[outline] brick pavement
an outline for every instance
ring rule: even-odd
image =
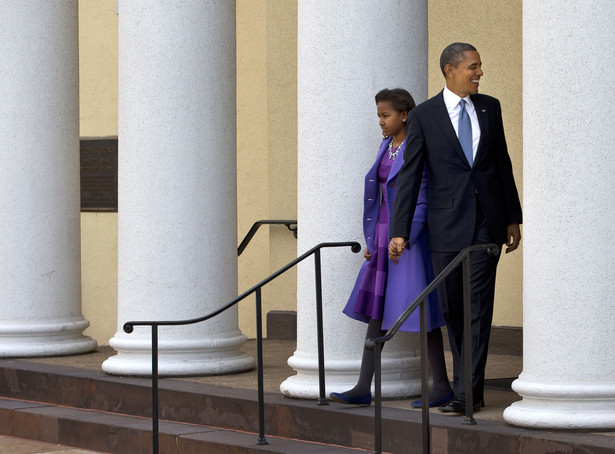
[[[0,453],[5,454],[41,454],[45,453],[64,454],[102,454],[98,451],[92,451],[83,449],[43,442],[30,440],[7,436],[0,436]]]

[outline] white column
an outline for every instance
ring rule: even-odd
[[[89,324],[81,314],[80,250],[79,141],[78,51],[78,25],[77,0],[54,2],[43,0],[22,1],[8,0],[0,3],[0,148],[2,166],[0,172],[0,245],[0,356],[31,356],[75,354],[96,349],[96,341],[81,334]]]
[[[237,296],[235,54],[235,2],[204,2],[200,0],[131,0],[119,2],[119,97],[118,330],[109,343],[119,353],[103,363],[103,370],[115,374],[150,374],[150,328],[137,327],[132,334],[125,334],[121,325],[130,320],[173,320],[199,317],[221,307]],[[238,329],[237,310],[234,308],[203,324],[160,328],[160,373],[165,375],[214,374],[243,370],[253,366],[253,359],[239,351],[246,338]]]
[[[374,161],[381,141],[374,97],[381,88],[407,88],[418,103],[426,99],[427,89],[427,0],[402,1],[390,0],[379,1],[329,0],[299,1],[298,7],[298,219],[299,225],[298,252],[302,253],[319,243],[329,241],[358,241],[364,243],[362,231],[363,187],[364,176]],[[367,325],[350,319],[341,312],[348,298],[363,258],[346,248],[322,250],[326,378],[327,392],[347,390],[356,383]],[[281,384],[281,391],[289,396],[311,398],[318,396],[318,370],[313,259],[298,268],[298,308],[297,349],[288,364],[298,372]],[[401,334],[383,350],[383,395],[388,397],[418,394],[420,389],[419,359],[414,355],[415,345],[406,334]]]
[[[568,429],[615,429],[615,350],[613,346],[613,327],[615,323],[615,273],[612,244],[615,228],[615,132],[613,125],[615,98],[612,81],[615,70],[615,41],[613,30],[615,19],[615,3],[609,0],[592,1],[591,7],[579,0],[528,0],[523,4],[524,120],[524,343],[523,371],[512,388],[524,398],[505,410],[504,417],[509,423],[525,427]]]

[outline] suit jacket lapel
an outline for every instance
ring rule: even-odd
[[[478,161],[484,153],[482,151],[485,147],[487,140],[489,129],[488,113],[486,105],[480,102],[475,96],[471,96],[472,101],[474,105],[477,116],[479,122],[481,133],[478,147],[476,155],[474,161]]]
[[[443,134],[454,148],[456,152],[463,161],[467,163],[467,159],[460,144],[446,107],[443,96],[442,90],[439,94],[434,97],[432,103],[434,110],[434,116],[435,122],[438,126]]]

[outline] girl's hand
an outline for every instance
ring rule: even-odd
[[[407,240],[401,237],[395,237],[391,239],[389,246],[389,258],[394,262],[392,263],[397,264],[399,258],[408,244]]]
[[[364,256],[365,260],[369,261],[370,260],[372,255],[371,254],[368,247],[366,247],[364,251]]]

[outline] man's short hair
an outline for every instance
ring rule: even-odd
[[[445,65],[449,64],[455,67],[464,59],[464,52],[469,51],[478,51],[475,47],[467,43],[456,42],[447,46],[442,52],[440,59],[440,67],[443,74],[446,78],[445,70],[444,69]]]

